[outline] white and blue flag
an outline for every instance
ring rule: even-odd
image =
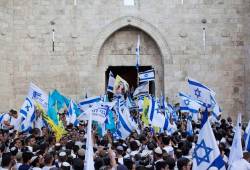
[[[77,122],[77,117],[76,112],[74,108],[74,104],[73,100],[70,100],[70,105],[69,103],[68,111],[66,117],[67,123],[69,123],[70,125],[70,123],[74,125],[75,126],[77,126],[78,120]]]
[[[210,124],[208,120],[208,114],[207,110],[206,110],[203,115],[202,126],[200,132],[198,136],[198,140],[194,149],[193,156],[193,170],[206,170],[211,168],[212,169],[225,170],[224,162],[223,159],[220,154],[220,150],[219,149],[214,135]]]
[[[136,49],[136,69],[139,70],[140,62],[140,35],[138,35],[138,37]]]
[[[247,126],[245,130],[244,136],[245,144],[245,150],[249,152],[250,152],[250,121],[249,121]]]
[[[101,101],[101,96],[96,96],[92,97],[86,98],[79,102],[79,104],[78,104],[82,111],[83,111],[87,110],[90,106],[96,103],[102,102]]]
[[[233,140],[232,145],[230,151],[229,159],[228,161],[229,167],[236,161],[241,159],[243,157],[243,153],[241,141],[241,113],[238,114],[238,115],[236,127]]]
[[[203,104],[203,103],[197,100],[193,99],[187,95],[183,93],[180,92],[179,94],[180,100],[180,111],[182,112],[186,112],[190,113],[190,116],[191,114],[193,120],[196,122],[198,121],[199,115],[199,109],[202,108]]]
[[[204,85],[197,81],[193,79],[189,78],[188,81],[189,86],[191,94],[191,96],[195,99],[196,99],[201,101],[206,105],[204,106],[210,108],[212,104],[211,100],[211,96],[215,97],[216,93]]]
[[[139,73],[139,81],[140,83],[148,81],[154,81],[155,79],[155,73],[154,69],[152,69],[142,72]]]
[[[133,126],[134,124],[133,120],[131,119],[129,111],[126,110],[126,106],[121,106],[123,107],[119,107],[116,109],[116,113],[118,117],[117,128],[117,134],[120,138],[124,139],[128,137],[131,133],[134,128]]]
[[[36,102],[42,106],[45,111],[47,111],[48,107],[48,94],[44,92],[44,91],[34,84],[32,83],[30,83],[29,91],[28,93],[28,97]]]
[[[109,77],[107,88],[107,91],[113,93],[114,91],[115,78],[112,72],[110,70]]]
[[[140,84],[135,90],[133,94],[134,97],[139,96],[143,96],[148,95],[149,89],[149,83],[147,82],[143,82],[145,83]]]
[[[22,119],[21,125],[21,129],[19,130],[23,131],[27,131],[33,127],[33,123],[35,119],[35,108],[33,100],[29,97],[27,96],[19,112],[20,112],[21,116],[21,121]]]

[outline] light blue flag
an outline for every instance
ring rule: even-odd
[[[238,115],[236,127],[234,136],[232,144],[230,151],[229,159],[228,161],[229,167],[236,161],[241,159],[243,157],[243,153],[241,139],[241,114],[239,113]]]
[[[112,111],[113,110],[109,110],[106,121],[105,122],[105,128],[108,129],[113,133],[117,132],[116,131],[116,127],[115,122],[114,115]]]
[[[139,81],[140,83],[144,82],[153,81],[155,80],[155,73],[154,69],[152,69],[142,72],[139,73]]]
[[[204,106],[210,108],[212,106],[211,97],[211,96],[215,97],[216,93],[210,89],[206,86],[202,84],[196,80],[189,78],[188,81],[189,87],[191,94],[191,95],[193,98],[201,101],[205,104],[207,104]]]
[[[23,132],[29,131],[33,126],[33,123],[35,119],[35,108],[34,103],[32,99],[28,97],[26,97],[26,98],[19,112],[20,112],[22,122],[21,120],[21,123],[20,130]]]
[[[109,77],[107,88],[107,91],[113,93],[114,91],[115,78],[112,72],[110,70]]]
[[[58,117],[58,111],[61,109],[65,108],[65,109],[69,106],[70,100],[66,98],[66,97],[61,94],[60,93],[59,91],[55,90],[53,91],[51,91],[53,92],[49,94],[48,107],[48,114],[49,118],[53,121],[55,125],[58,125],[59,122]]]
[[[245,150],[249,152],[250,152],[250,121],[249,121],[244,133],[245,146]]]
[[[193,170],[206,170],[211,168],[212,169],[225,170],[225,167],[223,159],[220,154],[220,150],[219,149],[215,138],[210,124],[208,120],[208,114],[207,110],[206,110],[203,115],[202,126],[200,132],[198,136],[198,140],[194,149],[193,156]]]
[[[188,136],[192,136],[193,134],[192,121],[191,122],[192,118],[189,116],[187,120],[187,123],[186,132]]]

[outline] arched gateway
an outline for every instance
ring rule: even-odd
[[[135,67],[136,58],[135,51],[137,40],[138,35],[140,35],[141,45],[140,62],[142,67],[140,69],[141,71],[146,70],[150,68],[154,68],[156,73],[155,90],[156,95],[159,96],[162,91],[164,91],[164,64],[172,63],[172,58],[168,46],[166,42],[159,31],[152,25],[141,19],[133,17],[127,16],[129,17],[123,17],[114,21],[102,30],[96,38],[96,40],[93,46],[92,53],[91,52],[92,57],[96,59],[97,70],[104,74],[99,74],[98,80],[102,82],[107,82],[107,71],[111,70],[118,74],[122,74],[125,79],[128,80],[131,86],[135,86],[136,78],[136,74]],[[105,90],[105,85],[102,84],[102,87],[97,88],[103,91]],[[151,85],[151,92],[154,88]]]

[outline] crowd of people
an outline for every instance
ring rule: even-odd
[[[94,156],[94,166],[96,170],[153,170],[187,170],[192,169],[192,162],[195,145],[197,141],[201,125],[200,119],[198,122],[192,122],[193,130],[193,135],[187,135],[187,122],[185,114],[178,112],[180,119],[175,121],[171,120],[170,123],[174,130],[171,134],[164,132],[156,132],[151,125],[147,126],[139,125],[139,130],[135,130],[125,139],[117,139],[113,133],[107,130],[103,137],[97,133],[97,126],[93,125],[92,129]],[[14,129],[18,122],[12,121],[18,117],[18,112],[14,110],[10,110],[3,118],[0,133],[0,157],[1,169],[6,170],[54,170],[58,169],[67,170],[83,170],[87,162],[84,162],[86,150],[86,141],[87,121],[80,121],[77,126],[65,122],[64,126],[67,133],[57,142],[55,136],[51,130],[43,121],[38,110],[36,112],[36,120],[32,129],[27,132],[20,132]],[[211,122],[212,129],[219,147],[220,153],[227,168],[229,154],[233,139],[234,131],[233,119],[229,118]],[[250,153],[245,151],[242,159],[231,166],[231,169],[240,169],[240,167],[245,167],[245,169],[250,169]],[[60,114],[60,120],[65,120],[65,111]],[[244,149],[244,140],[242,140],[242,146]],[[243,126],[242,133],[245,127]]]

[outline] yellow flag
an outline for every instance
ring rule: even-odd
[[[126,80],[125,80],[118,75],[117,75],[115,80],[114,89],[114,93],[117,94],[123,94],[127,91],[129,90],[129,85]]]
[[[144,125],[148,126],[149,124],[148,115],[148,111],[150,103],[149,99],[146,97],[144,97],[143,103],[143,107],[142,120],[144,124]]]

